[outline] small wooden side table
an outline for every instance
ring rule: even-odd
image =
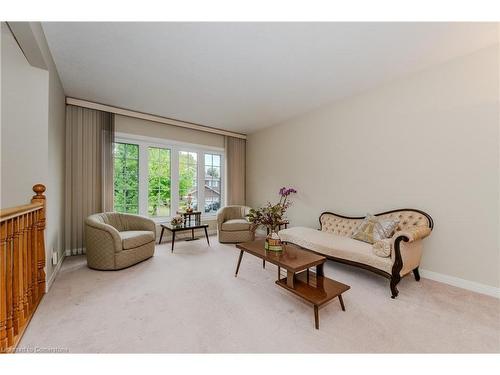
[[[201,216],[202,212],[200,211],[193,211],[189,212],[178,212],[178,214],[182,215],[184,219],[184,225],[188,226],[195,225],[201,225]],[[193,236],[190,238],[185,239],[185,241],[191,241],[199,239],[197,238],[199,237],[194,237],[194,233],[193,232]]]

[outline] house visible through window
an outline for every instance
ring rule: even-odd
[[[125,135],[117,135],[114,147],[114,211],[133,213],[161,219],[172,217],[178,212],[185,211],[190,201],[192,209],[200,211],[205,215],[214,215],[223,204],[223,176],[224,170],[223,159],[223,150],[179,143],[158,139]]]
[[[214,213],[220,208],[221,204],[221,156],[217,154],[213,154],[205,153],[205,183],[204,190],[205,204],[204,211],[207,213]]]
[[[194,210],[198,210],[198,204],[197,171],[198,167],[197,158],[197,153],[193,152],[179,151],[179,208],[184,211],[188,206],[190,200],[191,202],[191,206]]]

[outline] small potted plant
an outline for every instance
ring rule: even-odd
[[[297,189],[284,187],[279,190],[280,199],[278,203],[273,205],[269,202],[263,207],[256,209],[251,209],[247,215],[248,220],[252,223],[255,229],[257,226],[262,225],[268,228],[269,235],[266,237],[265,246],[266,250],[277,251],[282,251],[283,247],[280,239],[276,231],[276,229],[284,219],[284,215],[286,211],[291,205],[291,201],[288,199],[291,194],[297,193]]]

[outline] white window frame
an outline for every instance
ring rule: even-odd
[[[169,221],[179,209],[179,151],[197,152],[197,166],[198,210],[202,212],[202,219],[207,220],[211,220],[215,219],[216,214],[212,213],[208,214],[204,212],[205,200],[204,192],[205,178],[205,153],[218,154],[221,156],[221,194],[220,203],[222,208],[225,204],[225,154],[223,148],[201,145],[139,135],[117,132],[114,141],[117,143],[129,143],[139,145],[139,215],[147,216],[157,222]],[[166,148],[170,149],[171,175],[171,216],[150,217],[148,213],[148,147],[153,147]]]

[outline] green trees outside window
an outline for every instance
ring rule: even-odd
[[[113,147],[114,179],[114,210],[120,212],[146,215],[159,220],[167,220],[175,215],[177,211],[185,211],[190,199],[193,210],[201,211],[205,214],[214,215],[222,204],[222,191],[223,155],[215,151],[199,149],[195,151],[187,145],[171,144],[159,142],[150,142],[138,139],[118,138]]]
[[[135,144],[121,143],[114,143],[114,210],[118,212],[132,213],[137,214],[138,212],[139,186],[139,146]]]
[[[153,147],[148,147],[148,212],[149,216],[155,217],[159,216],[164,217],[170,216],[171,212],[171,154],[169,149]]]
[[[194,210],[198,210],[197,187],[197,153],[195,152],[179,151],[179,210],[184,211],[188,205],[188,196],[190,195],[192,199],[192,207]]]

